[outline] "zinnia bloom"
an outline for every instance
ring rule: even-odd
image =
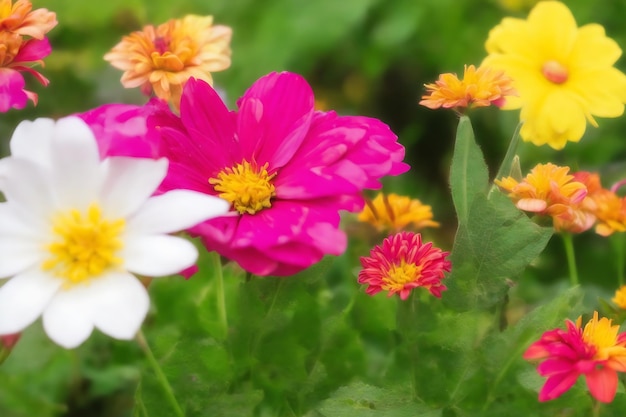
[[[425,84],[428,94],[423,96],[419,104],[432,109],[442,108],[462,108],[483,107],[492,105],[502,106],[508,96],[517,95],[512,86],[512,80],[502,71],[483,66],[476,69],[474,65],[465,65],[463,79],[459,80],[456,74],[448,73],[441,74],[435,84]]]
[[[548,378],[539,394],[539,401],[547,401],[557,398],[569,389],[576,381],[580,375],[584,375],[589,390],[592,396],[599,401],[607,403],[612,401],[616,393],[618,382],[617,372],[626,372],[626,333],[618,334],[619,325],[612,325],[612,321],[606,318],[598,319],[598,313],[594,312],[593,317],[582,330],[580,316],[576,323],[566,319],[567,330],[558,329],[547,331],[541,336],[540,340],[532,344],[524,354],[524,359],[541,361],[537,369],[540,375]]]
[[[555,149],[562,149],[568,141],[578,142],[586,130],[586,121],[597,127],[594,117],[617,117],[622,115],[626,98],[626,75],[613,67],[622,52],[616,42],[605,36],[604,28],[597,24],[589,24],[578,28],[575,20],[567,6],[558,1],[541,1],[531,11],[527,20],[506,18],[490,32],[485,48],[489,54],[482,64],[505,71],[514,80],[513,85],[520,95],[505,102],[504,109],[521,109],[520,119],[524,123],[521,129],[522,138],[537,145],[547,144]]]
[[[626,231],[626,199],[617,195],[614,189],[608,189],[602,188],[599,174],[583,171],[574,174],[576,180],[585,184],[588,190],[588,194],[584,201],[583,208],[594,216],[596,220],[595,232],[602,236],[608,236],[616,232],[622,232]]]
[[[525,178],[519,181],[512,177],[507,177],[493,181],[505,192],[506,192],[519,209],[545,216],[551,216],[554,221],[554,226],[557,231],[581,232],[591,228],[596,218],[582,206],[587,194],[587,187],[581,182],[576,181],[574,175],[568,174],[569,168],[548,163],[536,165]]]
[[[366,294],[373,295],[384,290],[391,296],[397,293],[402,300],[406,300],[413,289],[422,287],[430,291],[433,296],[440,297],[442,292],[447,289],[441,282],[446,272],[451,272],[451,263],[445,258],[450,254],[435,247],[430,243],[423,243],[420,233],[401,232],[384,239],[382,246],[377,246],[372,249],[369,257],[361,257],[360,261],[363,268],[358,275],[358,283],[367,285]]]
[[[314,98],[311,88],[300,75],[289,73],[273,73],[257,80],[238,102],[238,110],[230,113],[217,93],[206,82],[191,79],[184,88],[179,118],[166,109],[149,119],[162,132],[161,152],[171,161],[169,173],[162,186],[162,190],[184,188],[220,196],[228,201],[239,215],[209,220],[191,229],[192,234],[201,236],[205,246],[238,263],[249,272],[259,275],[291,275],[319,261],[326,254],[341,254],[346,248],[346,236],[339,228],[339,210],[360,211],[364,204],[361,193],[364,188],[380,188],[380,177],[404,173],[409,167],[402,162],[404,150],[388,127],[378,120],[365,117],[343,116],[314,110]]]
[[[380,230],[400,231],[410,225],[415,229],[418,230],[428,227],[438,227],[439,223],[433,220],[433,215],[431,207],[422,203],[420,200],[411,198],[407,196],[400,196],[394,193],[386,194],[380,192],[372,201],[368,202],[364,209],[358,216],[359,221],[371,224]]]
[[[621,287],[617,289],[614,296],[611,300],[620,308],[626,310],[626,285],[622,285]]]
[[[178,108],[183,87],[189,78],[193,77],[212,84],[212,72],[221,71],[230,66],[230,42],[232,31],[229,27],[221,25],[213,25],[213,16],[204,16],[189,15],[181,19],[173,19],[156,27],[150,25],[123,38],[104,58],[117,68],[125,72],[120,80],[124,87],[129,88],[141,87],[142,92],[147,95],[153,94],[164,100],[170,100]]]
[[[45,34],[57,25],[56,14],[46,9],[37,9],[33,11],[31,2],[27,0],[18,0],[14,5],[12,0],[0,0],[0,31],[7,32],[30,37],[40,40],[44,38]]]
[[[114,157],[101,160],[94,135],[83,121],[74,116],[54,122],[50,118],[20,123],[10,142],[12,156],[0,160],[0,187],[6,199],[0,206],[0,278],[9,279],[0,289],[0,335],[9,335],[22,331],[42,315],[44,330],[53,341],[67,348],[76,347],[89,337],[94,327],[117,339],[130,339],[135,335],[148,311],[149,301],[146,289],[132,273],[150,277],[171,275],[193,265],[198,255],[195,246],[187,240],[166,234],[185,229],[209,218],[225,214],[229,204],[218,198],[186,190],[177,190],[154,197],[150,197],[167,173],[168,160]]]

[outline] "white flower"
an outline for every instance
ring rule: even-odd
[[[7,200],[0,204],[0,279],[10,278],[0,288],[0,336],[20,332],[42,316],[44,329],[50,338],[63,347],[73,348],[85,341],[95,328],[117,339],[132,339],[149,311],[149,299],[146,289],[133,274],[154,277],[172,275],[193,265],[198,255],[196,248],[187,240],[167,234],[191,227],[202,221],[225,214],[230,206],[225,200],[186,190],[177,190],[151,197],[167,173],[168,161],[122,157],[100,159],[95,138],[88,126],[79,118],[69,117],[55,122],[49,118],[20,123],[11,140],[11,156],[0,160],[0,187]]]

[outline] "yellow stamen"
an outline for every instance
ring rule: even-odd
[[[620,326],[618,325],[612,325],[612,320],[605,318],[598,319],[598,313],[594,312],[593,318],[585,325],[583,332],[583,338],[585,342],[596,347],[597,351],[593,358],[599,360],[605,360],[617,354],[621,356],[626,354],[626,348],[617,344],[617,338]]]
[[[88,281],[91,277],[96,277],[109,268],[122,263],[122,259],[115,255],[124,244],[120,238],[125,226],[125,219],[119,219],[111,221],[103,219],[100,207],[96,204],[92,204],[85,214],[75,209],[57,214],[53,220],[53,229],[56,239],[45,247],[51,255],[43,264],[42,268],[65,280],[65,288]]]
[[[276,195],[275,188],[271,181],[278,173],[269,174],[267,170],[269,165],[267,163],[260,167],[245,161],[232,168],[226,168],[219,173],[216,178],[210,178],[209,183],[215,185],[214,189],[218,192],[220,197],[230,202],[240,214],[248,213],[253,214],[263,209],[271,207],[271,198]]]
[[[405,284],[415,281],[420,276],[423,266],[412,263],[406,263],[403,259],[399,265],[393,264],[387,273],[387,276],[382,279],[383,283],[380,288],[387,291],[392,290],[399,291],[404,288]]]

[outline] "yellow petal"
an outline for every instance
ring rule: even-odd
[[[606,37],[604,28],[600,25],[596,24],[589,24],[579,28],[577,37],[568,60],[568,65],[576,70],[583,69],[602,68],[611,67],[618,60],[622,53],[621,49],[615,41]]]

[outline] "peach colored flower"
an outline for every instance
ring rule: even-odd
[[[188,15],[181,19],[173,19],[156,27],[151,25],[146,26],[141,30],[124,37],[104,58],[117,68],[124,71],[120,82],[127,88],[140,87],[143,93],[147,95],[153,94],[164,100],[170,100],[178,108],[183,87],[187,80],[192,77],[212,83],[212,72],[221,71],[230,66],[230,43],[232,32],[231,28],[221,25],[213,25],[213,16]]]
[[[45,34],[57,25],[56,14],[44,8],[33,10],[31,2],[27,0],[18,0],[14,5],[12,0],[0,0],[0,30],[34,38],[40,40],[44,38]]]
[[[474,65],[465,65],[463,79],[459,80],[456,74],[448,73],[441,74],[435,84],[425,84],[428,94],[424,95],[419,104],[432,109],[442,108],[461,108],[484,107],[492,105],[501,106],[507,97],[517,94],[512,87],[512,80],[501,71],[482,66],[477,69]]]

